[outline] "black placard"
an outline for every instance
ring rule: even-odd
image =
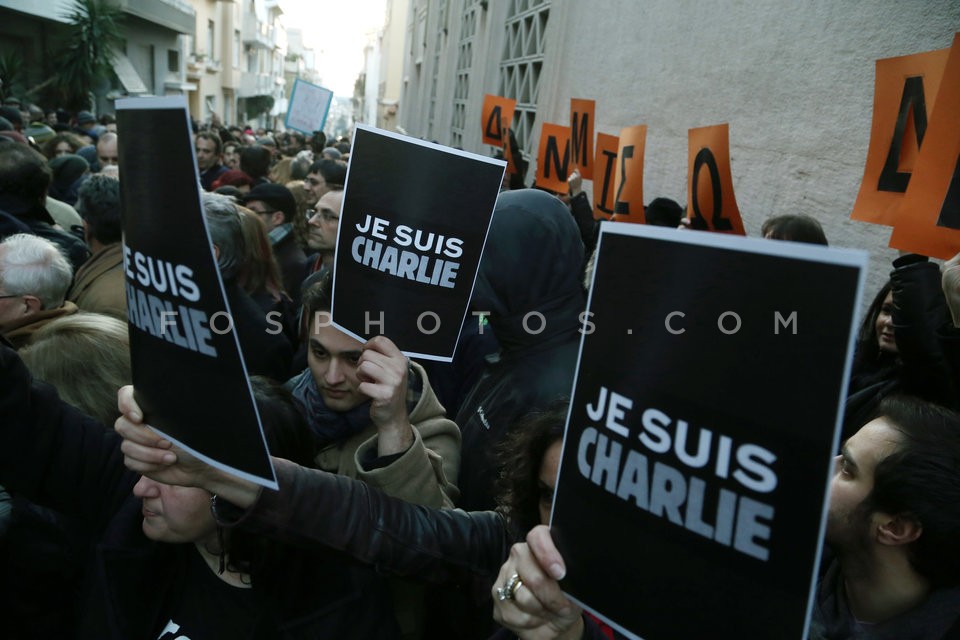
[[[505,169],[504,162],[359,125],[354,134],[343,205],[339,225],[335,263],[332,320],[338,327],[362,341],[380,333],[390,337],[407,356],[446,361],[451,361],[472,292],[477,270]]]
[[[552,534],[569,567],[563,587],[569,594],[630,635],[648,640],[719,637],[798,638],[804,636],[822,535],[825,495],[837,442],[866,253],[636,225],[603,223],[552,517]]]
[[[124,265],[126,274],[132,374],[137,399],[147,423],[206,462],[261,485],[276,489],[276,480],[231,317],[203,213],[186,102],[181,98],[137,98],[117,101],[122,209]]]

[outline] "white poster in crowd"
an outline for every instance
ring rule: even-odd
[[[309,135],[317,131],[322,131],[334,96],[333,91],[297,78],[293,87],[285,121],[285,127],[297,130]]]

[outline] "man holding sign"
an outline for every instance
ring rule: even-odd
[[[363,480],[368,484],[407,501],[428,506],[452,506],[458,494],[455,484],[460,460],[460,434],[456,424],[446,418],[421,366],[408,361],[393,342],[384,336],[378,336],[364,343],[337,329],[330,322],[330,273],[326,274],[304,292],[304,312],[309,324],[308,368],[287,383],[316,437],[319,451],[316,461],[318,468]]]

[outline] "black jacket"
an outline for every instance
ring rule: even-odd
[[[907,255],[894,261],[891,282],[894,306],[892,318],[898,356],[883,354],[874,362],[864,362],[861,356],[855,359],[845,411],[843,436],[848,437],[873,418],[883,398],[896,393],[910,394],[955,409],[960,408],[960,332],[949,325],[950,316],[942,290],[939,267],[921,256]]]
[[[522,190],[503,193],[498,200],[470,305],[474,310],[488,313],[492,330],[501,348],[500,354],[489,358],[486,370],[465,400],[456,420],[462,431],[463,441],[460,475],[461,505],[466,510],[491,509],[494,505],[493,481],[498,471],[493,455],[497,446],[522,417],[571,392],[580,337],[580,314],[585,310],[585,299],[580,277],[584,248],[576,225],[565,204],[541,190]]]

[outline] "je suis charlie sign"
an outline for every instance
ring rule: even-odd
[[[132,375],[137,400],[149,425],[172,441],[210,464],[274,490],[276,481],[247,374],[203,212],[188,113],[183,98],[136,98],[117,101],[118,128],[124,132],[119,138],[124,262],[130,336]]]
[[[805,638],[824,522],[826,492],[838,439],[866,253],[797,244],[627,224],[604,223],[588,306],[551,522],[553,536],[568,565],[564,591],[630,636],[650,640],[711,637],[780,638]]]
[[[336,326],[362,341],[383,333],[409,356],[445,361],[452,359],[467,309],[505,168],[505,162],[360,125],[356,126],[338,231],[335,263],[332,320]]]

